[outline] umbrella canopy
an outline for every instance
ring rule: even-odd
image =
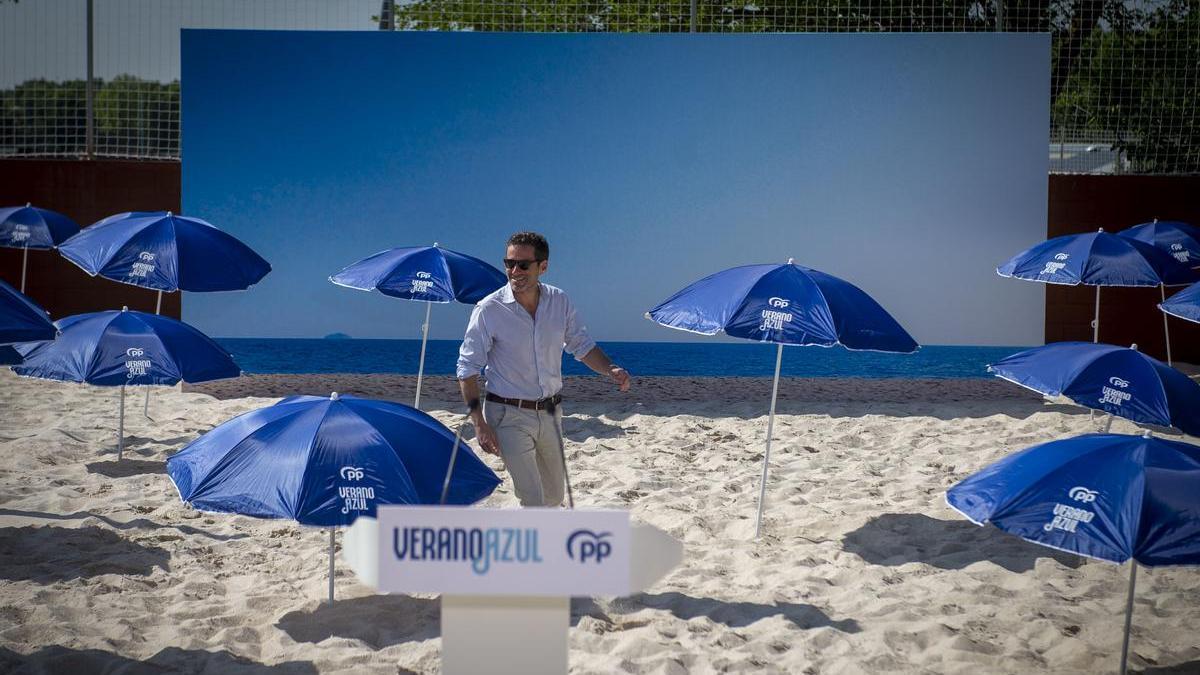
[[[265,518],[288,518],[306,525],[329,527],[350,525],[359,515],[374,517],[378,504],[438,504],[455,439],[454,434],[427,413],[396,403],[334,394],[330,397],[296,396],[234,418],[197,439],[167,461],[167,471],[184,501],[201,510],[236,513]],[[460,450],[445,502],[469,505],[490,495],[500,482],[496,475],[466,447]]]
[[[54,341],[17,345],[24,363],[11,367],[17,374],[29,377],[120,387],[118,442],[118,460],[122,458],[125,385],[173,385],[181,381],[198,382],[240,376],[240,370],[228,353],[209,337],[187,324],[168,317],[123,309],[70,316],[56,322],[59,333]]]
[[[4,282],[0,280],[0,344],[8,344],[16,342],[51,340],[55,337],[57,330],[45,310],[39,306],[26,296]]]
[[[1184,222],[1176,221],[1155,221],[1134,226],[1120,232],[1120,236],[1148,243],[1166,251],[1178,261],[1192,267],[1200,266],[1200,229]]]
[[[36,207],[26,204],[25,206],[0,208],[0,246],[12,248],[43,250],[52,249],[80,231],[79,225],[69,218],[57,212]]]
[[[505,284],[507,280],[504,273],[478,258],[440,247],[436,243],[431,247],[395,248],[380,252],[352,264],[329,278],[332,283],[349,288],[370,291],[378,290],[382,294],[403,299],[426,302],[426,316],[421,328],[422,338],[414,406],[419,408],[431,309],[431,303],[448,303],[452,301],[468,304],[474,304]]]
[[[764,264],[736,267],[712,274],[684,288],[645,314],[646,318],[669,327],[707,335],[722,333],[735,337],[778,344],[754,536],[760,535],[773,429],[773,423],[784,344],[830,346],[841,345],[849,349],[904,353],[915,352],[920,346],[880,305],[859,288],[834,276],[795,264],[790,258],[786,264]]]
[[[52,249],[80,231],[79,226],[69,218],[56,212],[31,206],[28,202],[24,207],[10,207],[0,208],[0,246],[23,249],[21,280],[20,290],[24,293],[25,287],[28,253],[30,249],[40,250]]]
[[[1037,544],[1119,564],[1131,558],[1147,566],[1200,564],[1200,447],[1146,435],[1090,434],[1038,445],[1006,457],[951,487],[946,496],[949,505],[977,524],[991,523],[1000,529]]]
[[[1146,433],[1141,436],[1093,434],[1038,445],[1005,458],[951,487],[946,496],[947,504],[980,526],[989,522],[1004,531],[1040,545],[1116,563],[1131,560],[1120,671],[1125,674],[1138,563],[1148,566],[1200,564],[1200,448],[1189,444],[1155,438]]]
[[[1195,322],[1200,322],[1200,282],[1184,289],[1158,305],[1161,311],[1169,315]]]
[[[1054,284],[1130,287],[1189,284],[1197,280],[1196,273],[1162,249],[1140,240],[1108,233],[1101,229],[1099,232],[1055,237],[1018,254],[997,268],[997,273],[1002,276]]]
[[[1158,286],[1165,301],[1165,286],[1190,284],[1200,278],[1186,263],[1179,262],[1168,252],[1138,239],[1110,234],[1101,229],[1097,232],[1056,237],[1018,254],[997,268],[997,273],[1002,276],[1062,285],[1090,285],[1096,287],[1093,325],[1093,342],[1099,342],[1100,318],[1100,287],[1143,287]],[[1164,331],[1168,361],[1171,363],[1169,330],[1164,316]]]
[[[1182,373],[1135,349],[1087,342],[1062,342],[1013,354],[987,368],[997,376],[1049,396],[1065,396],[1080,405],[1141,423],[1175,427],[1189,434],[1200,436],[1200,386]]]
[[[60,334],[55,341],[21,345],[17,348],[24,356],[24,363],[12,369],[24,376],[105,386],[146,385],[172,385],[181,381],[198,382],[240,376],[240,370],[226,351],[210,338],[187,324],[168,317],[135,311],[121,310],[74,315],[55,322]]]
[[[201,219],[175,215],[170,212],[130,212],[111,216],[81,231],[60,247],[60,253],[92,276],[100,276],[124,283],[166,292],[182,290],[200,292],[242,290],[258,282],[271,270],[270,264],[242,242]]]
[[[849,349],[904,353],[914,352],[919,345],[880,305],[858,287],[833,276],[789,262],[785,264],[748,265],[717,272],[688,286],[649,311],[646,318],[668,327],[709,335],[724,333],[733,337],[778,344],[832,346],[839,344]]]
[[[443,303],[455,301],[467,304],[474,304],[506,283],[505,273],[480,259],[435,245],[431,247],[395,248],[380,252],[352,264],[328,279],[335,284],[354,289],[370,291],[376,290],[385,295],[410,300]]]

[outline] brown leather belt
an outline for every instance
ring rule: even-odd
[[[502,397],[489,392],[485,395],[487,401],[500,403],[524,409],[539,410],[545,410],[555,408],[562,400],[561,394],[556,394],[553,396],[537,400],[527,400]]]

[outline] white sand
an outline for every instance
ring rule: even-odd
[[[1045,403],[1015,386],[995,381],[786,381],[781,389],[764,538],[750,541],[770,393],[768,380],[638,379],[633,393],[621,397],[593,379],[568,381],[565,428],[570,466],[579,505],[623,508],[685,542],[685,563],[648,592],[631,598],[575,600],[570,638],[572,672],[701,673],[724,671],[811,673],[937,672],[948,673],[1112,672],[1118,661],[1128,567],[1082,561],[967,522],[943,504],[945,488],[983,466],[1027,445],[1095,430],[1085,411]],[[195,513],[181,503],[163,469],[164,460],[199,435],[234,415],[268,404],[286,393],[342,391],[408,400],[413,378],[390,376],[258,376],[181,391],[156,389],[148,419],[142,417],[140,391],[128,400],[126,460],[115,463],[116,390],[18,379],[5,369],[0,383],[0,672],[100,672],[133,667],[134,672],[437,672],[440,648],[437,598],[376,596],[339,567],[336,605],[325,607],[327,534],[288,522]],[[1200,672],[1200,569],[1141,570],[1134,622],[1131,663],[1150,672]],[[452,381],[433,377],[423,406],[445,423],[458,419]],[[507,481],[487,503],[516,506]]]

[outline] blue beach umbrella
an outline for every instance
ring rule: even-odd
[[[646,318],[668,327],[706,335],[725,333],[731,337],[778,344],[756,523],[756,538],[760,532],[783,345],[843,346],[852,350],[911,353],[920,348],[915,340],[876,302],[859,288],[841,279],[794,263],[790,258],[787,264],[765,264],[736,267],[712,274],[686,287],[646,313]]]
[[[0,208],[0,246],[23,249],[21,284],[21,292],[25,290],[28,250],[46,250],[54,248],[81,230],[79,225],[69,218],[61,214],[50,210],[34,207],[28,203],[23,207],[8,207]]]
[[[189,444],[167,461],[167,471],[183,500],[199,510],[240,514],[263,518],[287,518],[305,525],[331,528],[330,564],[333,568],[333,527],[349,526],[359,516],[374,517],[379,504],[472,504],[489,496],[501,481],[469,448],[459,452],[459,438],[431,416],[402,404],[335,394],[328,397],[294,396],[227,421]],[[334,598],[330,576],[330,603]]]
[[[1172,316],[1194,322],[1200,322],[1200,283],[1196,283],[1175,294],[1158,305],[1161,311]]]
[[[1198,280],[1197,274],[1186,264],[1179,262],[1169,253],[1153,245],[1136,239],[1108,233],[1101,229],[1097,232],[1056,237],[1020,253],[998,267],[996,271],[1001,276],[1060,285],[1090,285],[1096,287],[1092,342],[1099,342],[1099,327],[1100,287],[1160,287],[1160,292],[1165,300],[1165,286],[1187,285]],[[1170,360],[1169,334],[1167,335],[1168,364]]]
[[[332,283],[357,290],[376,291],[389,296],[426,303],[426,314],[422,329],[422,341],[414,407],[419,407],[428,332],[432,304],[456,301],[465,304],[474,304],[506,283],[506,277],[503,272],[480,259],[441,247],[436,243],[431,247],[417,247],[395,248],[380,252],[354,263],[329,278]]]
[[[91,275],[159,291],[159,305],[162,293],[179,291],[202,292],[244,290],[261,280],[271,269],[270,264],[241,241],[199,218],[175,215],[168,211],[121,213],[104,219],[84,229],[60,247],[60,254]]]
[[[1061,342],[1020,352],[987,367],[996,376],[1049,396],[1065,396],[1080,405],[1144,424],[1175,427],[1190,435],[1200,436],[1200,385],[1182,373],[1151,357],[1136,350],[1102,343]]]
[[[21,342],[51,340],[55,337],[57,330],[43,309],[22,293],[0,279],[0,345]]]
[[[21,376],[105,386],[119,386],[121,391],[118,442],[118,459],[122,459],[125,386],[130,385],[173,385],[181,381],[192,383],[240,376],[240,370],[226,351],[210,338],[186,323],[167,317],[124,309],[70,316],[55,322],[59,335],[54,341],[22,344],[17,347],[25,362],[12,368]]]
[[[1160,221],[1156,219],[1151,222],[1136,225],[1119,232],[1120,236],[1148,243],[1166,251],[1180,262],[1192,267],[1200,266],[1200,229],[1187,223],[1179,221]]]
[[[160,314],[163,293],[180,291],[203,292],[244,290],[255,284],[271,271],[270,264],[240,240],[199,218],[176,215],[168,211],[120,213],[103,219],[81,231],[60,247],[60,254],[91,275],[158,291],[155,314]],[[144,414],[148,414],[149,389],[145,399]]]
[[[950,488],[946,496],[947,504],[978,525],[990,524],[1033,543],[1119,564],[1132,559],[1130,574],[1120,672],[1125,672],[1137,566],[1200,565],[1200,447],[1152,437],[1146,432],[1140,436],[1109,434],[1091,434],[1031,447],[991,465]]]

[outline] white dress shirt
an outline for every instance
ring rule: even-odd
[[[516,300],[508,283],[478,302],[473,311],[460,349],[456,372],[458,379],[466,379],[483,371],[487,391],[501,397],[534,400],[556,395],[562,387],[561,360],[564,349],[580,361],[596,345],[580,322],[566,293],[555,287],[541,283],[536,318],[531,316]]]

